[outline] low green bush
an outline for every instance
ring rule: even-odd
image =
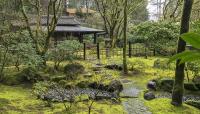
[[[15,76],[22,82],[29,82],[34,83],[38,81],[41,81],[48,80],[48,78],[47,80],[48,76],[44,76],[39,73],[35,68],[30,67],[26,68]]]
[[[147,64],[143,61],[142,60],[138,60],[130,61],[129,59],[128,64],[129,68],[132,72],[133,71],[143,72],[146,67],[147,69]]]
[[[66,74],[66,78],[70,80],[71,79],[77,79],[78,75],[84,72],[85,69],[84,66],[78,63],[71,63],[73,64],[69,64],[64,67],[64,73]]]

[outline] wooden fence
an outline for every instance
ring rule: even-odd
[[[122,56],[123,54],[123,48],[116,48],[112,49],[103,47],[104,46],[100,47],[102,46],[98,43],[96,44],[88,44],[84,43],[83,49],[77,52],[76,53],[75,55],[80,58],[83,58],[85,60],[89,58],[101,59],[102,58],[109,58],[113,57]],[[129,42],[127,46],[127,55],[129,58],[137,56],[138,57],[145,56],[143,57],[151,56],[155,56],[156,54],[155,49],[151,48],[143,47],[138,47],[133,44],[132,44]]]

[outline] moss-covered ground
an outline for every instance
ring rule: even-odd
[[[24,84],[9,86],[1,83],[0,88],[0,113],[5,114],[49,114],[64,114],[68,113],[75,114],[88,114],[88,102],[80,102],[72,106],[71,111],[65,111],[64,105],[61,103],[53,103],[53,106],[49,107],[46,102],[40,100],[34,95],[32,93],[31,84]],[[112,79],[105,80],[104,83],[108,83],[110,80],[117,79],[123,79],[132,80],[139,87],[145,91],[147,82],[152,79],[161,78],[174,78],[174,73],[173,69],[153,68],[154,61],[157,59],[166,60],[165,58],[155,57],[151,57],[147,59],[141,57],[137,58],[133,58],[129,59],[129,67],[131,67],[131,64],[134,64],[134,68],[139,70],[139,72],[130,72],[128,76],[123,76],[120,71],[109,70],[105,70],[103,74],[108,74],[112,76]],[[175,107],[170,104],[170,99],[157,99],[150,101],[145,101],[142,96],[140,98],[148,108],[153,114],[200,114],[199,110],[193,107],[189,106],[185,104],[181,107]],[[114,104],[110,101],[99,101],[94,103],[92,110],[92,114],[126,114],[125,110],[121,104]],[[83,64],[88,72],[92,71],[91,67],[98,61],[77,61],[82,64]],[[94,77],[88,78],[84,78],[81,76],[76,80],[70,83],[77,83],[84,80],[94,81],[103,76],[101,75],[97,75]],[[121,63],[123,59],[116,57],[108,60],[106,59],[99,61],[104,64],[111,63]],[[6,71],[8,77],[13,77],[17,72],[13,67],[11,68],[7,68]],[[49,74],[49,76],[65,75],[61,73],[56,74],[52,75]],[[53,62],[48,62],[48,66],[52,66]],[[61,66],[64,66],[68,62],[64,62]],[[138,60],[142,67],[138,65]],[[70,103],[66,103],[67,107]]]

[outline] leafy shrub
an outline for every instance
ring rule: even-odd
[[[149,47],[151,47],[155,49],[158,54],[165,55],[171,55],[176,53],[176,43],[178,39],[179,33],[179,27],[177,24],[168,22],[145,22],[138,25],[139,26],[134,26],[130,28],[130,33],[132,37],[129,39],[131,42],[140,43],[144,43]]]
[[[75,53],[80,50],[82,46],[78,41],[74,40],[66,40],[62,42],[57,45],[54,49],[50,50],[49,55],[50,59],[54,61],[55,62],[54,67],[57,71],[59,67],[61,62],[66,61],[64,60],[68,60],[71,61],[75,59]]]
[[[84,66],[78,63],[72,63],[74,64],[69,64],[64,67],[64,72],[66,75],[67,79],[76,79],[79,74],[83,73],[85,69]]]
[[[33,85],[33,93],[39,97],[40,95],[46,93],[48,90],[53,84],[52,82],[46,81],[41,81],[43,82],[38,82]]]
[[[37,70],[31,67],[29,67],[23,70],[23,71],[16,75],[18,77],[22,80],[20,81],[26,82],[30,82],[35,83],[35,82],[44,80],[42,76],[37,72]]]

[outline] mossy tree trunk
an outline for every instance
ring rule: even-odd
[[[124,74],[128,74],[127,63],[127,58],[126,54],[127,50],[127,0],[125,0],[124,3],[124,31],[123,46],[123,68]]]
[[[176,65],[175,77],[175,81],[173,90],[172,99],[172,104],[176,106],[180,106],[182,105],[182,101],[184,90],[184,73],[185,63],[181,64],[180,65],[180,60],[177,60]],[[181,27],[180,34],[187,33],[189,30],[189,22],[192,8],[193,0],[185,0],[184,3],[182,18],[181,23]],[[185,41],[180,38],[179,37],[178,46],[177,53],[181,53],[181,52],[185,51],[186,43]]]

